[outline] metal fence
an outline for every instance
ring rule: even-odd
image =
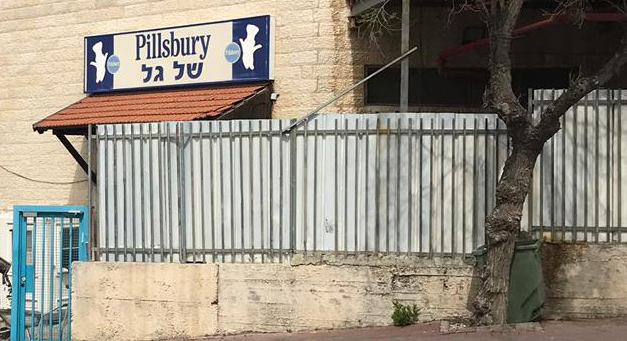
[[[466,255],[484,242],[483,221],[495,202],[495,185],[510,148],[503,124],[492,114],[382,114],[376,115],[322,115],[288,135],[280,132],[290,124],[289,120],[212,121],[99,126],[96,137],[99,150],[99,236],[97,252],[101,261],[278,262],[288,260],[293,253],[329,253],[352,254],[377,253],[428,256]],[[622,228],[621,139],[621,92],[599,92],[592,94],[567,115],[563,131],[548,143],[535,171],[534,186],[523,217],[523,227],[540,236],[561,240],[620,241]],[[536,115],[557,91],[535,91],[530,102]]]
[[[534,171],[534,183],[531,194],[526,204],[526,214],[522,224],[537,235],[554,241],[611,242],[621,242],[625,239],[627,231],[623,225],[627,212],[623,197],[625,190],[622,179],[627,177],[625,166],[627,162],[623,156],[623,151],[627,145],[622,137],[627,131],[627,120],[622,119],[623,112],[627,114],[627,90],[598,90],[591,93],[571,108],[562,119],[562,130],[547,143]],[[561,94],[562,90],[537,90],[532,93],[531,103],[536,121],[547,105]]]
[[[99,151],[99,196],[100,214],[99,253],[102,260],[151,261],[281,261],[293,252],[332,252],[350,253],[373,252],[434,255],[468,253],[483,241],[482,224],[485,214],[493,205],[496,176],[506,157],[508,144],[505,132],[493,115],[403,115],[324,115],[286,136],[280,133],[291,122],[286,120],[190,122],[134,125],[100,126],[97,134]]]

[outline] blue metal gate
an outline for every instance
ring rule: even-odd
[[[89,238],[89,213],[87,207],[79,206],[15,206],[14,211],[13,250],[13,294],[11,332],[11,341],[33,340],[58,341],[71,339],[71,302],[72,261],[88,261],[87,245]]]

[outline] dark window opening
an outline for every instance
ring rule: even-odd
[[[448,69],[441,73],[436,68],[411,68],[409,84],[409,106],[433,107],[478,108],[483,106],[484,93],[488,83],[488,73],[486,69]],[[523,105],[527,106],[528,89],[558,89],[567,88],[575,70],[571,68],[514,68],[512,72],[512,82],[515,93]],[[366,105],[381,106],[398,106],[400,99],[400,68],[393,68],[384,71],[366,83]],[[380,67],[367,66],[366,73],[371,74]]]
[[[79,226],[72,228],[72,232],[68,227],[63,228],[62,235],[62,267],[69,270],[71,265],[70,260],[70,254],[71,256],[71,261],[77,261],[79,254]],[[70,234],[71,232],[71,245],[71,249],[70,246]]]

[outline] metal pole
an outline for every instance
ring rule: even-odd
[[[126,129],[127,125],[125,123],[122,127],[122,186],[122,193],[123,203],[122,214],[123,232],[124,234],[122,238],[124,254],[123,259],[126,263],[128,252],[127,247],[127,243],[128,217],[130,216],[129,211],[127,207],[127,171],[128,169],[126,160],[127,156],[126,147]]]
[[[113,203],[113,227],[114,231],[113,235],[114,249],[114,261],[118,262],[117,248],[118,250],[118,202],[118,194],[117,185],[118,181],[117,174],[117,157],[118,159],[117,150],[117,132],[114,125],[113,128],[113,169],[112,176],[114,188]],[[109,245],[106,246],[109,248]]]
[[[279,146],[279,208],[280,206],[279,215],[279,262],[282,263],[283,259],[283,219],[284,215],[283,211],[284,205],[284,172],[283,151],[284,145],[283,140],[280,135],[278,138]],[[279,123],[279,129],[281,130],[283,127],[283,119]],[[252,226],[249,227],[252,229]]]
[[[472,188],[471,203],[477,203],[476,198],[478,187],[477,164],[477,156],[478,148],[477,144],[478,138],[478,120],[476,116],[473,121],[473,140],[472,146],[473,150],[472,159],[472,164],[473,169],[472,174]],[[477,216],[477,211],[478,205],[474,204],[472,208],[472,225],[471,223],[472,242],[471,249],[477,248],[478,244],[478,238],[476,226],[478,225]]]
[[[202,259],[203,263],[206,263],[206,217],[205,196],[206,192],[205,191],[204,166],[204,144],[203,123],[201,122],[199,126],[199,132],[200,154],[200,173],[201,203],[201,227],[202,249]]]
[[[401,63],[400,105],[400,112],[404,113],[408,112],[409,96],[409,61],[406,57]],[[402,22],[401,45],[401,52],[404,53],[409,49],[410,23],[410,0],[402,0]]]
[[[192,254],[192,262],[196,263],[197,244],[196,243],[196,209],[195,190],[194,167],[194,140],[193,127],[190,122],[189,127],[189,139],[190,161],[190,190],[191,212],[190,216],[191,224]],[[160,135],[159,138],[159,142],[158,146],[160,146]],[[160,229],[162,233],[162,225]]]
[[[561,236],[561,241],[564,242],[566,238],[566,233],[565,229],[566,223],[566,148],[567,126],[567,121],[565,116],[562,116],[562,126],[563,128],[561,132],[562,134],[561,145],[562,149],[561,153],[562,158],[561,167],[562,167],[561,172],[561,199],[562,203],[561,212],[561,227],[562,231]]]
[[[622,94],[623,90],[617,90],[618,99],[617,104],[618,105],[617,124],[617,162],[618,170],[617,168],[618,175],[617,180],[617,195],[618,219],[617,223],[618,229],[618,242],[621,243],[622,241],[622,217],[623,213],[622,208],[622,157],[622,117]]]
[[[396,158],[397,159],[396,166],[397,176],[396,183],[396,222],[396,252],[399,256],[401,251],[400,248],[400,206],[401,178],[401,148],[402,126],[402,121],[400,116],[397,121],[397,125],[396,130],[397,133],[396,140],[397,153]]]
[[[429,194],[428,198],[429,206],[429,251],[428,258],[432,259],[435,251],[434,248],[434,229],[435,215],[433,209],[433,202],[434,180],[434,145],[434,119],[431,117],[430,122],[429,149]]]
[[[254,263],[255,261],[255,246],[254,225],[253,221],[254,215],[254,208],[253,204],[254,200],[254,184],[253,175],[254,171],[253,166],[253,132],[252,123],[250,120],[248,123],[249,135],[248,133],[249,149],[248,153],[249,165],[249,195],[250,199],[249,210],[249,236],[251,248],[250,256],[251,258],[251,262]]]
[[[461,211],[462,217],[461,219],[462,223],[462,256],[465,257],[466,255],[466,173],[467,175],[466,166],[466,154],[467,138],[466,134],[467,124],[467,120],[465,117],[463,120],[462,145],[462,182],[462,186],[461,190],[462,194],[462,213]]]
[[[135,212],[137,199],[137,195],[135,186],[136,182],[135,180],[136,176],[135,169],[137,168],[135,162],[135,141],[134,128],[131,124],[130,138],[131,144],[131,183],[132,195],[131,200],[132,204],[132,212]],[[135,213],[132,216],[132,222],[131,226],[132,228],[133,258],[133,262],[137,262],[137,234],[136,236],[137,229],[135,226]]]
[[[390,195],[390,169],[391,139],[390,135],[391,125],[391,119],[387,117],[386,124],[386,180],[385,184],[386,188],[386,206],[385,215],[386,237],[386,252],[390,252]]]
[[[307,251],[308,233],[308,207],[307,203],[308,195],[308,180],[307,182],[308,174],[308,125],[304,124],[303,147],[303,199],[302,197],[303,205],[303,243],[304,249],[305,255]]]
[[[93,220],[93,188],[92,181],[87,181],[88,185],[88,203],[90,215],[90,221],[89,223],[91,231],[91,242],[89,246],[90,251],[89,252],[92,256],[92,259],[96,259],[93,253],[92,255],[93,249],[94,243],[93,244],[94,237],[96,233],[95,232]],[[92,174],[92,125],[88,125],[88,149],[87,162],[88,170],[87,174]]]
[[[231,259],[231,263],[235,263],[236,258],[235,247],[235,229],[236,231],[235,222],[235,180],[235,176],[234,153],[235,154],[233,133],[234,129],[234,121],[230,121],[229,124],[229,172],[230,208],[230,237]],[[263,179],[260,183],[263,188]],[[263,204],[262,202],[259,203]]]
[[[380,73],[391,66],[402,60],[406,58],[417,50],[419,48],[415,47],[400,56],[379,69],[344,91],[321,105],[308,114],[298,119],[285,129],[282,133],[286,133],[292,131],[296,127],[309,120],[316,116],[321,110],[342,97],[359,86]]]
[[[365,238],[364,247],[364,252],[368,253],[368,246],[369,242],[368,233],[368,220],[369,214],[368,205],[369,201],[368,198],[370,197],[369,192],[369,167],[370,169],[369,154],[370,135],[369,131],[370,125],[370,121],[367,117],[365,120],[366,127],[365,128],[365,178],[364,188],[365,193],[364,202],[364,240]],[[337,138],[337,131],[336,133],[336,140]],[[337,141],[336,143],[336,149],[337,147]],[[338,197],[336,193],[336,198]]]
[[[152,124],[148,124],[149,133],[148,131],[149,138],[148,153],[148,176],[149,186],[150,192],[148,201],[150,217],[149,216],[150,228],[150,248],[151,252],[150,256],[151,262],[155,262],[154,253],[154,247],[155,243],[154,236],[154,210],[153,206],[154,204],[153,169],[153,131]]]
[[[173,205],[172,183],[173,179],[172,156],[172,144],[170,132],[173,124],[168,124],[165,126],[166,130],[166,139],[167,143],[166,147],[167,155],[167,160],[165,165],[166,169],[167,200],[169,227],[168,225],[169,241],[169,261],[173,263],[174,253],[174,231],[173,233],[174,228]],[[177,145],[175,142],[175,146]]]
[[[160,261],[164,262],[165,257],[164,244],[164,224],[165,218],[164,209],[165,205],[164,201],[165,196],[164,183],[165,183],[164,176],[164,171],[165,167],[163,166],[162,157],[162,132],[161,123],[158,124],[157,141],[157,152],[159,175],[158,188],[159,186],[159,209],[160,241]]]
[[[606,228],[607,226],[606,235],[606,241],[611,243],[613,236],[610,226],[611,226],[611,192],[612,186],[610,186],[612,180],[611,159],[611,135],[610,137],[611,130],[611,126],[613,119],[611,108],[610,90],[605,90],[606,92],[607,117],[606,124],[606,182],[605,186],[606,190]],[[598,96],[599,91],[598,88],[596,91]]]
[[[141,250],[142,258],[142,262],[146,262],[146,222],[146,204],[145,197],[144,164],[144,150],[146,149],[144,146],[144,125],[139,125],[140,143],[140,182],[141,218],[141,234],[142,244]],[[107,183],[105,178],[105,184]]]
[[[359,148],[359,120],[356,120],[355,123],[355,162],[354,199],[354,244],[354,251],[356,255],[358,252],[359,212],[359,183],[360,165],[359,160],[361,159],[359,156],[360,149]]]
[[[454,116],[452,120],[451,152],[452,156],[451,163],[451,222],[451,255],[454,256],[456,252],[457,248],[456,240],[455,219],[455,184],[456,186],[455,177],[455,170],[456,168],[455,163],[456,159],[455,155],[455,151],[456,135],[455,137],[456,121]]]
[[[338,121],[337,117],[334,121],[334,168],[335,174],[334,189],[335,193],[334,200],[334,218],[335,222],[334,237],[334,241],[335,253],[337,253],[339,248],[338,242],[339,238],[339,188],[339,177],[340,179],[339,164],[338,151],[339,147],[338,138]]]
[[[584,236],[584,242],[587,242],[588,238],[588,210],[589,206],[588,193],[588,177],[589,173],[588,166],[589,142],[588,137],[588,109],[589,105],[588,96],[587,94],[584,99],[585,100],[584,105],[584,164],[583,170],[585,183],[584,184],[584,208],[583,212],[584,216],[583,228]]]
[[[274,167],[275,161],[273,155],[273,136],[270,132],[267,136],[268,154],[268,159],[269,161],[268,166],[269,186],[268,190],[269,200],[268,210],[269,230],[269,254],[270,262],[275,262],[275,245],[274,232],[273,197],[275,192],[274,187]],[[273,131],[273,126],[272,121],[269,121],[268,128],[269,132]]]
[[[440,221],[440,254],[443,258],[445,246],[444,242],[444,186],[445,182],[444,163],[444,155],[445,151],[444,147],[445,141],[444,123],[444,119],[441,119],[440,122],[441,135],[440,136],[440,183]]]
[[[423,201],[422,190],[423,182],[422,184],[423,172],[422,152],[423,146],[423,117],[418,118],[419,122],[418,143],[417,149],[418,173],[418,194],[417,198],[418,204],[418,225],[419,223],[418,232],[418,252],[422,254],[423,246]]]
[[[380,204],[381,200],[380,195],[381,190],[380,189],[380,142],[381,138],[380,133],[380,125],[381,119],[377,114],[376,119],[376,129],[375,136],[376,140],[375,151],[375,179],[374,183],[375,187],[375,235],[374,244],[375,242],[374,252],[380,252]]]
[[[349,145],[348,140],[349,136],[348,131],[348,119],[344,119],[344,155],[343,160],[344,158],[344,247],[343,251],[348,253],[348,169],[349,171],[348,162],[349,159],[348,154]]]
[[[219,155],[218,157],[219,163],[219,175],[218,177],[220,185],[220,222],[221,232],[220,236],[221,246],[221,254],[222,262],[225,263],[225,220],[225,206],[224,208],[225,201],[224,197],[225,189],[224,190],[225,182],[224,178],[223,141],[223,121],[218,126],[219,131],[218,140],[217,138]]]
[[[313,227],[312,231],[313,235],[313,251],[316,252],[317,250],[317,228],[318,220],[317,222],[318,210],[318,174],[319,170],[318,163],[318,146],[319,142],[318,135],[318,123],[317,119],[314,123],[314,137],[313,160],[313,177],[314,175],[313,184]]]
[[[543,147],[542,152],[540,155],[539,163],[540,161],[539,170],[540,170],[539,183],[539,235],[538,239],[544,239],[544,202],[545,186],[544,186],[545,160],[545,153],[548,149],[547,143]],[[544,112],[544,91],[540,91],[540,102],[539,106],[540,108],[539,112],[541,113]]]
[[[599,124],[599,102],[598,93],[595,92],[594,112],[595,120],[595,146],[594,173],[595,185],[594,202],[595,206],[594,210],[595,218],[595,242],[599,243],[599,208],[600,204],[599,189],[599,179],[600,175],[599,168],[600,143]]]
[[[483,195],[484,209],[484,215],[483,220],[487,219],[489,212],[489,207],[488,203],[489,193],[488,194],[489,174],[488,166],[489,160],[489,119],[485,117],[484,124],[484,162],[485,166],[484,183],[484,191]],[[488,245],[487,232],[484,224],[484,232],[483,230],[484,238],[484,244]],[[498,123],[498,119],[496,119],[496,126]],[[495,173],[494,175],[495,179],[497,176]]]
[[[289,141],[290,153],[289,157],[290,167],[289,175],[290,179],[290,225],[290,252],[294,253],[295,247],[295,237],[296,224],[297,214],[296,216],[297,200],[296,196],[297,194],[297,180],[296,176],[297,164],[297,136],[295,132],[290,134]],[[296,123],[294,120],[292,124]]]
[[[245,197],[244,188],[244,166],[243,147],[243,143],[244,137],[242,136],[239,140],[239,176],[240,196],[239,200],[240,212],[240,236],[241,258],[241,262],[244,263],[245,261],[245,218],[244,195]],[[240,120],[238,123],[238,129],[240,133],[243,131],[242,127],[242,123]],[[251,251],[251,262],[254,257],[254,255]],[[251,244],[251,250],[255,247]],[[233,176],[235,173],[233,170],[232,172]],[[249,126],[251,124],[249,120]]]
[[[266,256],[264,228],[265,217],[264,212],[264,202],[266,198],[264,194],[264,185],[265,179],[264,175],[263,150],[263,134],[262,121],[259,121],[258,129],[259,143],[259,170],[260,198],[259,202],[260,206],[260,236],[261,258],[261,262],[265,263]]]
[[[408,118],[408,135],[407,139],[408,151],[407,187],[408,203],[407,209],[408,213],[407,234],[407,253],[408,257],[411,253],[412,245],[412,230],[413,226],[412,222],[413,216],[413,203],[412,199],[413,195],[413,184],[414,184],[412,175],[413,169],[413,148],[414,139],[413,135],[414,134],[412,117]]]
[[[215,166],[214,152],[216,149],[216,136],[213,132],[213,128],[217,125],[210,122],[209,126],[209,182],[211,205],[210,203],[211,217],[210,226],[211,238],[212,260],[213,263],[216,263],[217,256],[216,251],[217,250],[216,243],[216,235],[217,231],[215,222],[217,213],[216,195],[218,191],[215,187],[214,171],[216,167]],[[221,188],[221,184],[219,187]]]

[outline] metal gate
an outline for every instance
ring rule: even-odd
[[[13,250],[14,269],[13,274],[13,292],[11,341],[29,340],[58,341],[71,339],[71,303],[72,261],[88,261],[87,245],[89,238],[89,215],[87,207],[77,206],[15,206],[14,211]]]

